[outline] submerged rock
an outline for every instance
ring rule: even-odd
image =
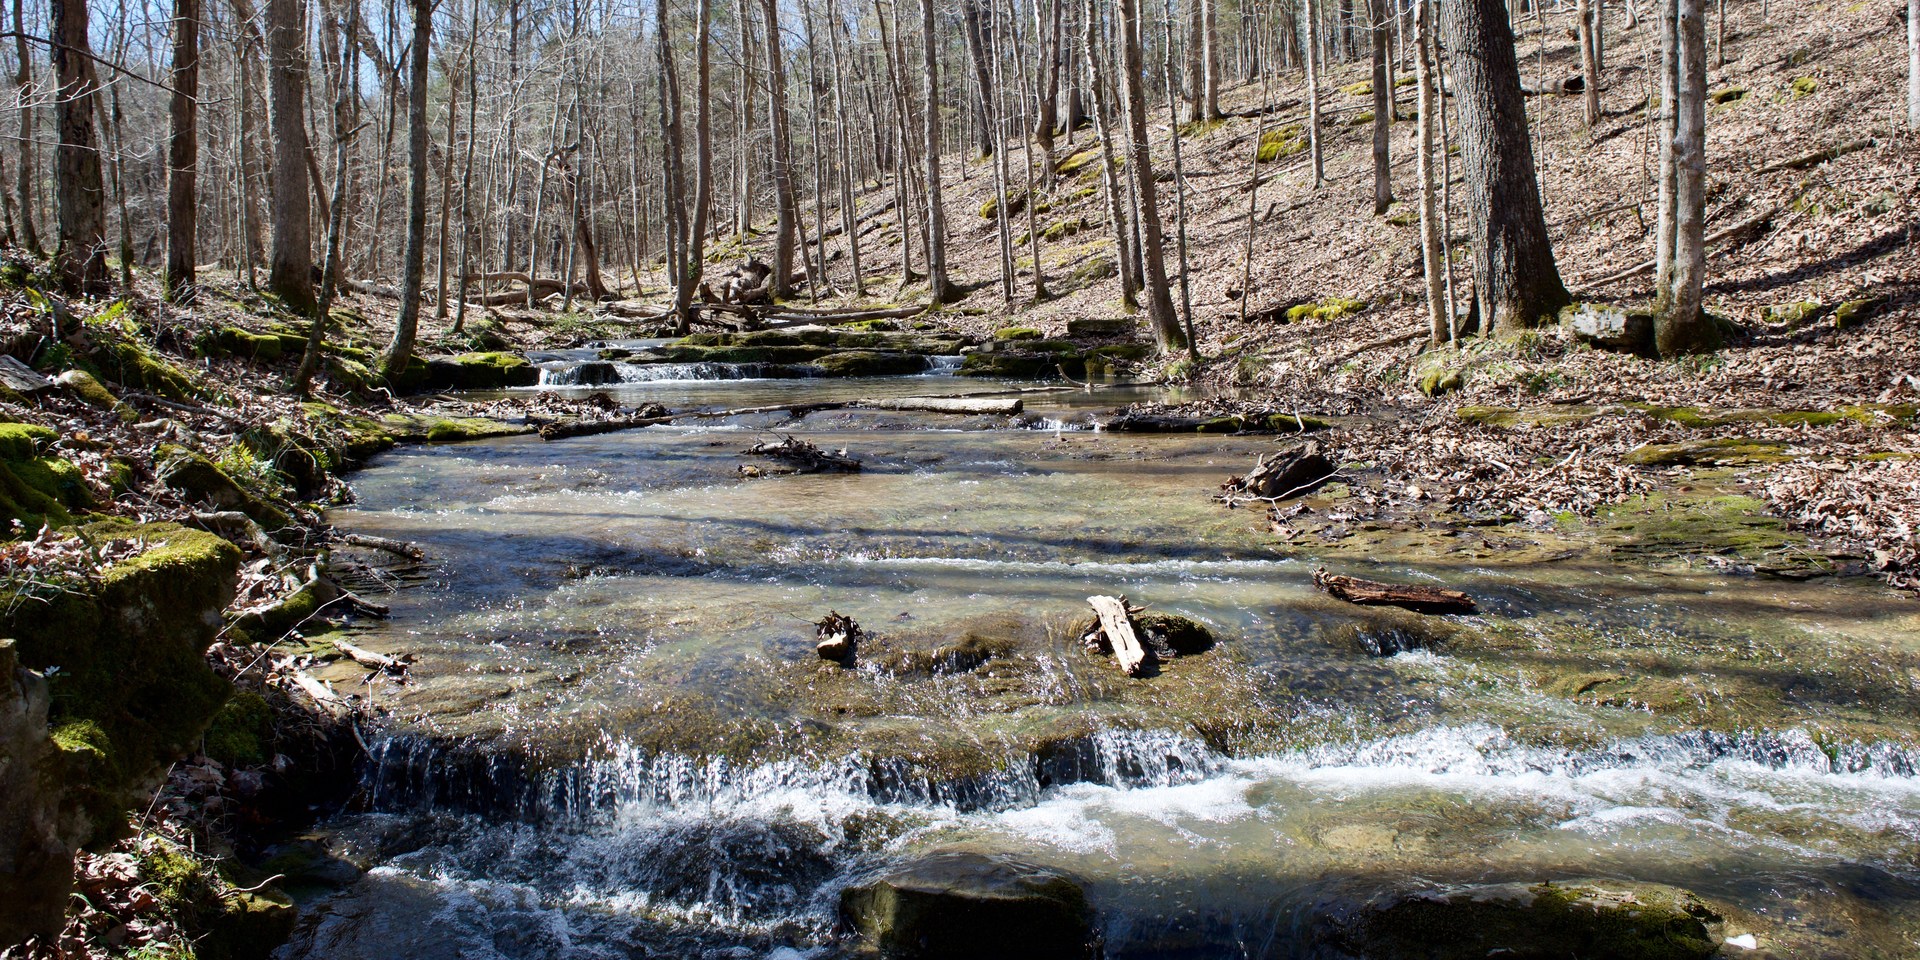
[[[1595,956],[1625,960],[1692,960],[1714,956],[1720,944],[1707,925],[1721,923],[1721,916],[1692,893],[1672,887],[1629,882],[1585,881],[1577,883],[1505,884],[1444,888],[1437,887],[1395,890],[1375,895],[1360,903],[1319,904],[1308,924],[1316,956],[1461,960],[1501,957],[1513,960],[1571,960]]]
[[[846,889],[841,896],[841,919],[883,957],[904,960],[973,960],[986,957],[1061,960],[1096,955],[1091,909],[1079,882],[1064,872],[1006,857],[964,852],[941,852],[896,869],[868,883]]]

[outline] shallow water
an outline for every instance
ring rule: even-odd
[[[1085,878],[1114,957],[1292,957],[1300,917],[1331,892],[1410,877],[1464,882],[1596,877],[1679,883],[1736,911],[1763,940],[1797,955],[1900,956],[1920,949],[1920,754],[1908,732],[1920,670],[1920,616],[1870,583],[1771,583],[1582,561],[1522,567],[1462,563],[1434,553],[1331,565],[1384,577],[1443,581],[1476,593],[1483,609],[1437,650],[1368,657],[1350,636],[1401,628],[1329,602],[1310,586],[1319,557],[1271,542],[1259,513],[1212,504],[1211,489],[1276,444],[1272,438],[1118,436],[1079,429],[1087,414],[1149,395],[1140,388],[1027,395],[1029,430],[993,419],[839,411],[782,424],[778,414],[545,443],[529,438],[389,452],[353,480],[359,503],[332,516],[340,528],[421,542],[439,564],[427,584],[393,594],[394,618],[360,642],[417,655],[418,686],[376,693],[398,716],[367,776],[371,811],[335,823],[340,841],[380,865],[287,951],[291,956],[386,956],[407,936],[420,956],[831,956],[838,889],[889,864],[935,848],[1014,852]],[[1222,644],[1137,681],[1079,649],[1065,628],[1092,593],[1116,593],[1211,625]],[[928,375],[885,379],[632,383],[610,388],[624,401],[722,410],[798,400],[967,393],[1001,386]],[[1560,678],[1641,674],[1700,662],[1668,685],[1717,708],[1764,689],[1770,697],[1710,734],[1662,704],[1567,697]],[[861,474],[738,479],[742,448],[787,432],[864,459]],[[971,631],[1014,637],[1012,650],[973,670],[913,671],[886,657]],[[878,635],[858,668],[842,671],[813,658],[809,623],[834,608]]]

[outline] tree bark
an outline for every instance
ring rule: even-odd
[[[1106,84],[1101,66],[1105,59],[1095,40],[1100,11],[1093,0],[1085,0],[1083,7],[1083,35],[1084,55],[1088,68],[1088,83],[1094,102],[1093,111],[1111,228],[1114,239],[1122,304],[1130,312],[1139,308],[1135,293],[1139,285],[1134,273],[1128,224],[1109,128],[1112,112],[1106,96]]]
[[[104,296],[111,289],[106,261],[105,218],[105,188],[95,123],[98,84],[92,62],[85,0],[51,0],[52,63],[56,84],[56,114],[59,132],[55,177],[58,233],[54,267],[62,288],[71,293]]]
[[[1393,118],[1392,90],[1387,69],[1389,20],[1392,8],[1390,0],[1369,0],[1368,11],[1371,22],[1369,32],[1371,38],[1372,60],[1373,120],[1374,212],[1376,216],[1385,214],[1393,201],[1390,172],[1389,127]]]
[[[1147,130],[1144,86],[1146,78],[1141,32],[1142,22],[1137,0],[1120,0],[1118,7],[1129,136],[1129,164],[1134,174],[1140,198],[1139,216],[1142,234],[1142,265],[1151,323],[1158,348],[1166,354],[1188,346],[1171,297],[1165,261],[1163,229],[1157,205],[1157,187],[1152,167]]]
[[[1503,0],[1448,0],[1441,8],[1459,107],[1461,144],[1470,216],[1475,238],[1475,293],[1484,330],[1502,333],[1537,327],[1571,301],[1557,270],[1544,220],[1512,33]]]
[[[350,134],[349,130],[350,104],[358,98],[357,48],[350,42],[359,20],[359,0],[349,0],[342,41],[337,54],[339,71],[332,113],[333,134],[336,144],[332,207],[325,237],[320,290],[302,358],[292,382],[293,393],[306,396],[311,380],[321,362],[332,302],[336,293],[342,267],[341,260],[349,186]]]
[[[778,0],[761,0],[767,46],[770,127],[772,136],[772,177],[775,189],[776,229],[773,257],[773,297],[786,298],[792,295],[792,265],[795,242],[797,203],[791,168],[791,149],[783,46],[778,20]]]
[[[304,37],[305,0],[267,0],[272,142],[272,228],[268,286],[294,311],[308,314],[315,305],[311,240],[311,189],[307,165],[308,137],[305,118],[307,71]]]
[[[1659,162],[1656,229],[1655,233],[1656,311],[1665,311],[1672,287],[1676,232],[1675,203],[1677,191],[1675,156],[1672,147],[1677,131],[1678,72],[1679,40],[1673,0],[1658,0],[1654,13],[1659,34],[1660,78],[1660,111],[1655,134]]]
[[[1578,0],[1576,12],[1579,23],[1577,29],[1584,76],[1584,121],[1590,131],[1597,125],[1601,117],[1600,107],[1599,44],[1596,28],[1597,16],[1593,0]]]
[[[1447,314],[1450,308],[1444,296],[1442,270],[1446,269],[1433,165],[1436,97],[1434,65],[1432,55],[1432,0],[1415,0],[1416,79],[1418,91],[1418,175],[1421,187],[1420,214],[1421,241],[1430,343],[1436,345],[1450,341],[1451,333]]]
[[[176,303],[190,303],[194,297],[197,213],[196,208],[198,73],[199,0],[176,0],[175,5],[168,167],[168,256],[165,277],[167,296]]]
[[[1671,290],[1664,298],[1668,308],[1658,314],[1655,326],[1656,347],[1663,357],[1713,351],[1720,345],[1717,324],[1704,312],[1702,300],[1705,274],[1705,220],[1706,190],[1704,140],[1707,76],[1704,0],[1676,0],[1678,50],[1675,136],[1671,144],[1675,173],[1674,212],[1674,247]]]
[[[946,267],[944,202],[940,172],[940,122],[939,73],[933,0],[920,0],[922,26],[923,76],[923,144],[926,169],[928,268],[929,296],[933,303],[948,303],[958,298],[960,293],[949,281]]]
[[[1314,0],[1304,0],[1306,72],[1309,111],[1308,130],[1309,147],[1313,174],[1312,185],[1316,189],[1324,182],[1324,167],[1320,133],[1321,129],[1319,77],[1319,57],[1316,36],[1318,29],[1318,17]]]
[[[424,281],[424,256],[426,244],[426,200],[429,159],[427,103],[433,0],[412,0],[413,29],[409,61],[408,98],[408,169],[407,224],[402,266],[400,308],[393,337],[382,358],[381,375],[391,383],[405,371],[412,357],[417,332]]]
[[[35,118],[31,95],[33,81],[32,60],[28,45],[28,35],[24,26],[23,0],[13,0],[13,28],[15,33],[16,71],[14,77],[18,109],[19,131],[19,166],[15,187],[23,240],[30,252],[38,257],[44,250],[35,225],[37,198],[35,187],[38,168],[35,159]]]

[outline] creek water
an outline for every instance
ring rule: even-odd
[[[1086,414],[1161,393],[1115,387],[1095,393],[1028,393],[1025,420],[851,411],[732,418],[546,443],[530,438],[390,451],[353,478],[358,503],[331,516],[340,529],[420,542],[436,565],[390,598],[394,616],[355,639],[371,648],[417,655],[415,686],[373,691],[397,719],[374,744],[362,805],[327,827],[336,845],[373,865],[283,951],[294,957],[834,957],[849,949],[834,931],[840,889],[933,849],[1006,853],[1073,872],[1086,883],[1111,957],[1284,957],[1302,955],[1293,933],[1331,895],[1410,878],[1452,883],[1604,877],[1679,884],[1721,904],[1792,955],[1900,957],[1920,952],[1920,743],[1911,734],[1920,616],[1872,583],[1763,581],[1582,559],[1515,566],[1427,551],[1335,561],[1273,541],[1259,512],[1212,503],[1213,487],[1276,445],[1272,438],[1115,435],[1084,429]],[[1092,593],[1114,593],[1209,625],[1219,645],[1134,681],[1080,648],[1070,628]],[[624,402],[729,409],[792,401],[955,394],[1001,386],[935,375],[863,380],[652,380],[607,386]],[[1477,594],[1482,611],[1440,631],[1339,606],[1311,587],[1318,563],[1369,576],[1445,583]],[[1775,691],[1766,708],[1701,730],[1661,703],[1571,695],[1648,669],[1708,662],[1661,687],[1714,704],[1752,687]],[[787,433],[864,459],[859,474],[738,478],[743,447]],[[850,669],[818,661],[809,623],[831,609],[855,617],[873,637]]]

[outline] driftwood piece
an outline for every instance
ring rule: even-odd
[[[792,466],[795,472],[809,473],[824,472],[859,472],[862,461],[848,455],[844,449],[836,452],[825,451],[810,442],[786,435],[777,442],[763,440],[744,451],[745,455],[765,457],[781,461]]]
[[[1360,605],[1390,605],[1422,613],[1472,613],[1476,608],[1475,600],[1463,592],[1437,587],[1384,583],[1329,573],[1318,568],[1313,575],[1314,584],[1337,598]]]
[[[1132,677],[1141,675],[1151,664],[1152,656],[1136,634],[1131,618],[1134,608],[1130,607],[1124,597],[1093,596],[1086,599],[1099,619],[1100,629],[1118,664],[1126,675]]]
[[[322,682],[303,672],[295,671],[290,674],[291,680],[295,687],[307,695],[325,712],[336,717],[347,715],[352,709],[348,701]]]
[[[1337,467],[1321,453],[1318,443],[1310,441],[1289,448],[1271,456],[1262,456],[1246,475],[1232,477],[1221,485],[1222,493],[1215,498],[1230,503],[1242,499],[1280,500],[1305,493],[1323,484],[1337,474]]]
[[[826,617],[816,623],[816,651],[820,658],[845,663],[851,661],[856,652],[857,643],[864,634],[860,625],[850,617],[831,611]]]
[[[413,561],[422,561],[425,557],[425,551],[416,544],[371,535],[354,533],[345,535],[342,541],[348,544],[378,550],[400,556]]]
[[[892,399],[873,399],[856,401],[854,405],[861,408],[878,410],[945,413],[965,415],[1011,415],[1021,413],[1025,405],[1021,399],[979,399],[932,397],[913,397]]]
[[[332,640],[333,646],[349,659],[378,673],[393,677],[403,682],[410,682],[408,669],[413,660],[411,655],[395,657],[377,653],[338,638]]]

